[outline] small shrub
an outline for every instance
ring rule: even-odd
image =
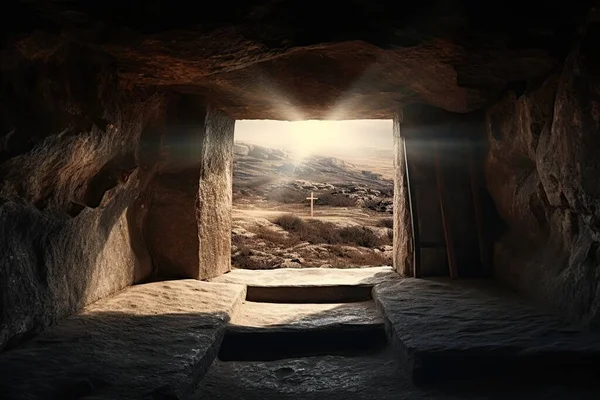
[[[375,234],[374,232],[367,228],[363,227],[358,227],[354,226],[352,227],[345,227],[340,230],[339,234],[342,239],[343,243],[365,247],[373,248],[384,244],[384,241]]]
[[[379,219],[376,225],[376,226],[381,227],[392,229],[393,229],[393,219],[391,218],[382,218],[380,219]]]
[[[356,198],[351,198],[343,194],[338,194],[326,193],[324,194],[320,194],[318,199],[316,202],[317,205],[323,205],[335,207],[351,207],[356,205]]]
[[[273,263],[267,260],[263,260],[252,256],[252,251],[246,246],[241,246],[237,254],[232,257],[231,261],[233,266],[240,269],[249,269],[253,270],[264,269],[271,269],[274,267]]]
[[[389,265],[389,260],[385,258],[382,254],[373,252],[365,253],[350,251],[341,246],[337,245],[329,248],[330,252],[339,258],[331,262],[333,268],[352,268],[358,266],[365,266],[369,265],[374,266],[385,265]]]
[[[242,236],[234,235],[232,235],[232,240],[231,238],[232,245],[241,246],[243,245],[246,239]]]
[[[367,228],[358,226],[340,228],[332,223],[315,220],[305,221],[298,217],[288,214],[276,218],[274,223],[280,226],[287,231],[295,235],[302,241],[306,241],[315,244],[343,244],[354,245],[371,248],[386,244],[386,241],[378,237],[374,232]]]
[[[272,243],[283,246],[292,246],[300,242],[299,238],[295,235],[291,234],[285,235],[280,232],[277,232],[261,225],[259,228],[253,231],[257,236],[258,238],[266,241]]]
[[[289,188],[275,188],[269,192],[266,196],[267,200],[286,204],[299,203],[303,203],[306,197],[305,193]]]
[[[300,218],[291,214],[285,214],[275,219],[274,223],[278,225],[282,228],[289,232],[293,232],[296,233],[300,231],[305,228],[306,223]]]
[[[380,204],[382,200],[382,198],[377,197],[375,198],[369,199],[365,199],[363,203],[363,207],[371,209],[376,210],[377,208]]]
[[[333,244],[342,243],[342,239],[340,235],[340,231],[338,227],[331,223],[313,220],[306,224],[308,228],[303,231],[302,239],[311,243],[318,244]]]
[[[297,236],[302,241],[306,241],[315,244],[319,244],[323,243],[332,244],[341,243],[342,239],[339,235],[339,230],[334,224],[315,220],[306,221],[290,214],[286,214],[276,219],[274,223],[280,226],[287,231]]]

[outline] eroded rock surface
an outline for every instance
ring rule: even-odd
[[[556,73],[538,85],[529,87],[524,93],[510,92],[487,112],[487,128],[490,146],[487,168],[488,187],[498,210],[507,225],[504,235],[495,246],[495,273],[498,278],[545,303],[550,303],[573,319],[586,321],[595,329],[600,328],[600,270],[598,256],[600,213],[599,171],[598,157],[600,125],[598,110],[600,106],[600,89],[597,58],[593,44],[600,39],[597,17],[583,29],[578,47],[569,56],[561,73]]]
[[[72,46],[46,59],[25,63],[23,69],[35,71],[47,66],[47,80],[22,82],[17,70],[9,70],[11,90],[3,92],[2,108],[9,116],[1,122],[12,131],[6,138],[0,162],[0,250],[0,283],[2,303],[0,318],[0,347],[17,345],[22,339],[32,337],[45,327],[95,301],[133,284],[155,277],[197,278],[211,276],[229,269],[229,245],[230,217],[227,204],[220,198],[230,196],[231,186],[214,179],[204,183],[205,190],[211,190],[224,213],[218,225],[223,229],[223,238],[216,233],[204,238],[204,248],[217,247],[225,256],[221,263],[210,261],[201,272],[199,257],[198,220],[197,216],[200,176],[198,154],[191,150],[193,141],[206,137],[206,132],[212,130],[220,138],[224,131],[218,129],[218,117],[205,122],[207,106],[194,95],[193,102],[179,101],[181,96],[169,96],[156,90],[127,89],[117,78],[115,66],[100,54]],[[231,168],[232,157],[222,157],[224,149],[210,165],[226,174]],[[197,118],[193,121],[180,118],[186,111],[180,109],[176,115],[166,110],[185,103]],[[227,116],[229,133],[233,133],[233,123]],[[14,108],[14,103],[23,103],[22,108]],[[219,141],[213,137],[211,145]]]
[[[509,83],[542,77],[549,73],[565,53],[566,44],[575,30],[585,4],[571,4],[567,7],[551,7],[543,2],[493,2],[486,7],[470,2],[402,4],[388,0],[376,2],[337,2],[326,10],[318,2],[287,1],[235,2],[199,12],[192,6],[173,7],[164,1],[151,6],[126,6],[114,1],[106,2],[100,7],[87,3],[54,3],[45,9],[35,2],[20,2],[8,27],[16,36],[15,44],[26,58],[41,58],[70,42],[90,44],[110,55],[119,66],[121,78],[135,85],[164,87],[208,96],[233,118],[306,119],[317,118],[393,118],[399,102],[423,102],[456,112],[465,112],[481,106],[501,93]],[[17,36],[35,25],[44,25],[49,32]],[[558,19],[564,22],[560,31],[554,21]],[[60,35],[51,29],[60,27]]]
[[[6,83],[2,95],[2,121],[4,144],[0,152],[0,347],[16,345],[22,338],[31,337],[48,325],[90,303],[146,278],[151,274],[152,266],[142,241],[139,206],[132,206],[145,187],[146,169],[139,167],[135,155],[145,126],[159,113],[164,102],[163,96],[155,91],[118,90],[117,71],[107,58],[96,52],[72,46],[60,51],[42,62],[24,62],[2,73]],[[28,80],[23,72],[38,74],[39,80]]]

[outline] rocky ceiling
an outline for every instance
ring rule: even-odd
[[[235,119],[302,119],[391,118],[402,104],[425,103],[455,112],[469,112],[497,99],[507,87],[527,88],[545,77],[561,63],[587,7],[579,1],[556,6],[544,1],[451,1],[293,0],[192,2],[159,1],[63,1],[21,1],[10,14],[5,13],[3,47],[17,49],[20,56],[30,59],[46,57],[63,46],[73,43],[90,47],[108,54],[118,66],[122,84],[130,86],[157,86],[171,90],[205,95]]]

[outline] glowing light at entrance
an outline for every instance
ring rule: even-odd
[[[308,120],[291,122],[287,121],[259,120],[238,120],[236,124],[236,140],[249,142],[269,147],[283,148],[291,151],[300,158],[332,149],[339,150],[349,150],[366,146],[386,148],[392,148],[392,120],[346,120],[342,121],[332,120]]]
[[[341,132],[339,124],[331,123],[331,121],[325,121],[309,120],[307,121],[301,121],[290,123],[290,135],[289,139],[297,154],[300,158],[308,156],[315,153],[320,149],[329,145],[334,145],[336,141],[339,141]]]

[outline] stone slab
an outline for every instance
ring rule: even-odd
[[[265,330],[297,330],[326,329],[337,326],[376,325],[383,325],[383,320],[376,308],[373,301],[365,302],[328,304],[290,304],[272,303],[244,302],[231,320],[230,329],[243,330],[241,329],[254,330],[258,329]]]
[[[384,315],[388,333],[401,352],[407,372],[416,383],[456,379],[517,378],[531,380],[586,379],[600,372],[600,336],[582,332],[553,315],[545,313],[515,295],[479,282],[454,282],[407,279],[402,281],[385,283],[374,288],[373,295],[375,302]]]
[[[189,394],[216,356],[228,321],[245,297],[245,286],[202,282],[195,279],[152,283],[130,287],[113,296],[94,303],[78,314],[66,319],[23,346],[5,353],[0,358],[0,397],[14,399],[80,398],[109,399],[181,398]]]
[[[371,300],[371,286],[387,281],[400,279],[399,275],[390,267],[382,267],[338,269],[318,268],[259,270],[250,270],[238,269],[211,280],[217,282],[243,284],[247,286],[247,300],[257,302],[286,303],[329,303],[358,302]]]
[[[237,269],[213,279],[210,281],[215,282],[241,284],[256,287],[310,287],[341,286],[371,286],[391,280],[399,279],[398,275],[394,272],[392,267],[384,266],[382,267],[358,268],[341,269],[337,268],[313,268],[291,269],[253,270]]]

